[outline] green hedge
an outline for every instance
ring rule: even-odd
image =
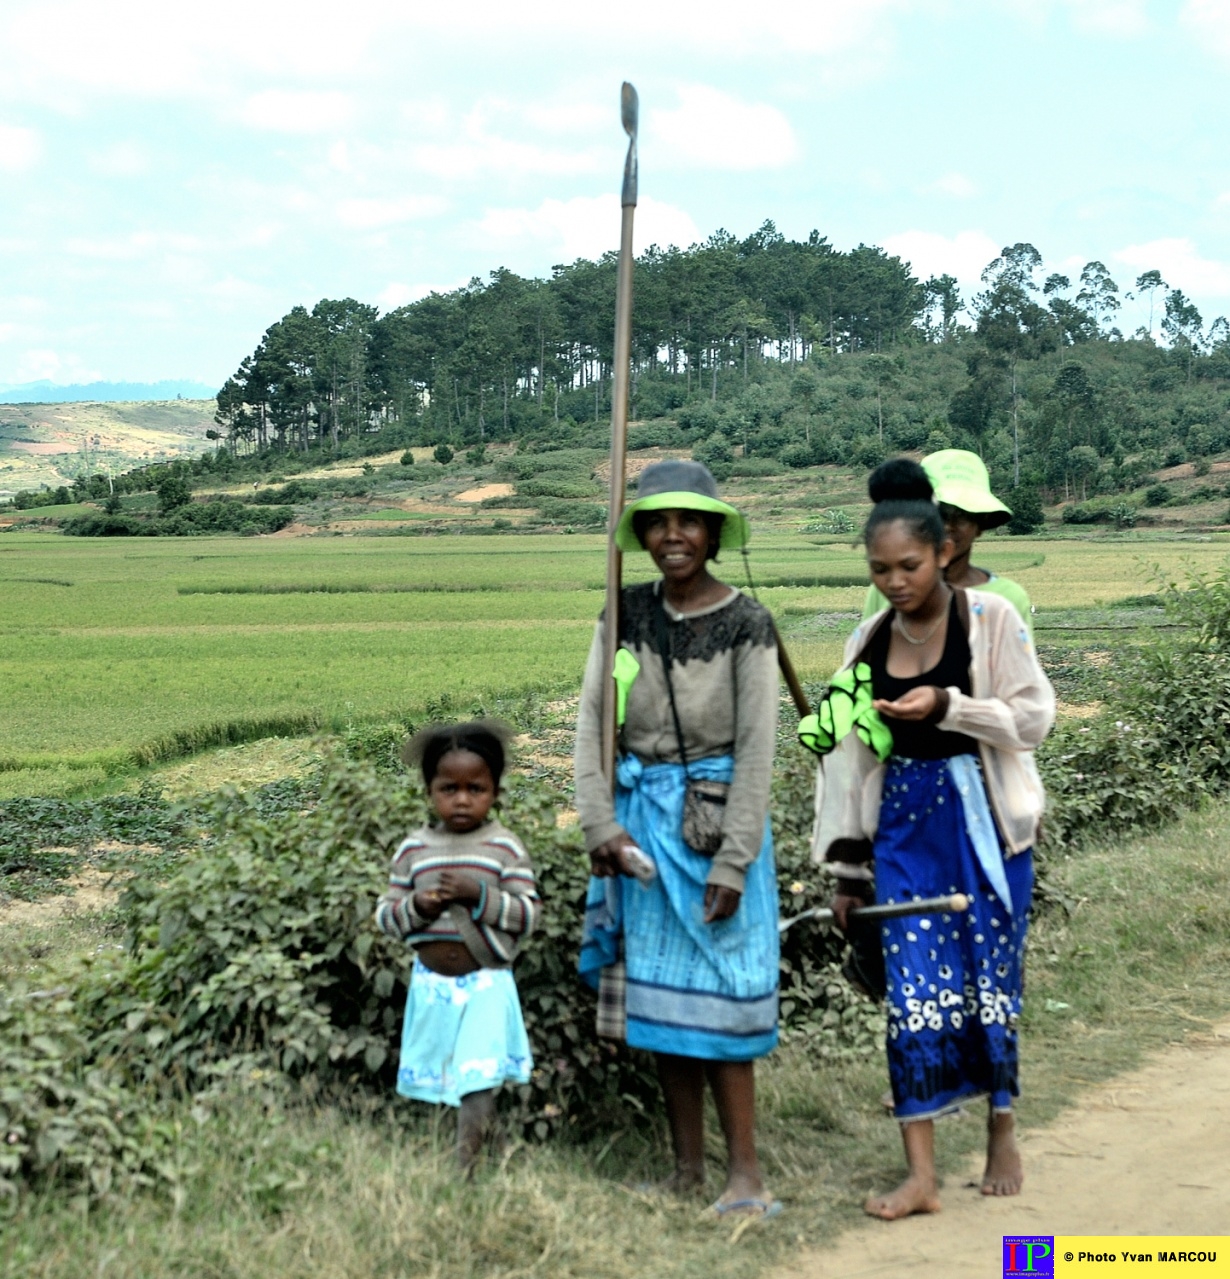
[[[196,502],[178,508],[167,516],[146,518],[123,513],[109,514],[101,513],[78,516],[65,522],[61,531],[70,536],[102,537],[111,536],[193,536],[220,533],[236,533],[251,535],[274,532],[287,526],[294,518],[293,508],[286,506],[256,506],[231,499],[216,499],[206,502]]]
[[[1180,624],[1176,630],[1153,633],[1144,644],[1122,646],[1115,654],[1115,680],[1104,710],[1096,718],[1061,722],[1039,751],[1039,763],[1048,792],[1045,847],[1068,848],[1096,837],[1156,826],[1225,788],[1230,780],[1230,578],[1225,570],[1217,576],[1194,578],[1181,589],[1172,582],[1160,593],[1169,621]]]

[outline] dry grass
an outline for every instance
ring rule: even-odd
[[[168,798],[177,801],[216,790],[225,785],[232,785],[245,792],[290,776],[299,776],[311,770],[320,759],[316,738],[268,738],[258,741],[204,753],[188,760],[130,779],[123,789],[135,792],[151,778],[157,781]]]

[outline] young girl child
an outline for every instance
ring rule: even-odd
[[[457,1154],[462,1170],[470,1173],[494,1121],[496,1091],[503,1082],[528,1083],[533,1064],[511,967],[520,943],[533,929],[540,905],[532,865],[520,841],[488,815],[497,797],[505,762],[506,727],[486,720],[451,726],[435,725],[418,732],[402,750],[406,764],[420,766],[438,822],[410,834],[395,851],[387,893],[378,902],[375,921],[384,932],[416,948],[404,1022],[397,1091],[413,1099],[459,1107]]]
[[[886,903],[962,892],[971,899],[968,913],[886,919],[881,930],[887,981],[889,1075],[910,1171],[896,1191],[867,1200],[866,1212],[887,1219],[939,1209],[932,1120],[981,1096],[989,1101],[987,1160],[981,1191],[989,1195],[1017,1194],[1023,1178],[1014,1138],[1012,1104],[1019,1091],[1017,1045],[1023,952],[1033,879],[1031,854],[1045,797],[1031,755],[1053,724],[1056,699],[1035,655],[1025,623],[1009,600],[984,590],[953,588],[944,578],[953,550],[925,472],[916,463],[901,458],[878,467],[869,484],[874,507],[863,532],[870,573],[889,604],[859,626],[846,645],[845,664],[867,663],[876,709],[892,733],[891,751],[884,762],[852,731],[820,766],[813,858],[826,861],[839,879],[833,912],[844,929],[849,909],[873,895]]]

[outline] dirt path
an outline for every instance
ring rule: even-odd
[[[949,1176],[943,1190],[944,1212],[894,1223],[871,1222],[847,1233],[829,1250],[808,1253],[778,1273],[779,1279],[857,1279],[861,1277],[942,1276],[946,1279],[985,1279],[998,1271],[1003,1234],[1224,1234],[1230,1230],[1230,1021],[1154,1057],[1146,1066],[1096,1088],[1050,1125],[1026,1133],[1021,1141],[1027,1181],[1019,1199],[985,1199],[975,1187],[981,1164],[974,1160],[962,1176]]]

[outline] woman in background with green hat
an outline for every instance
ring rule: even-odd
[[[1032,607],[1028,594],[1017,582],[971,564],[973,544],[983,532],[1004,525],[1011,517],[1012,511],[992,493],[986,466],[978,455],[968,450],[945,449],[923,458],[922,465],[934,487],[934,500],[939,505],[947,533],[953,544],[953,556],[945,572],[945,580],[951,586],[978,589],[1007,598],[1021,616],[1032,638]],[[862,617],[867,619],[886,607],[888,602],[873,584],[868,590]]]
[[[776,1047],[779,943],[776,881],[768,809],[778,710],[777,642],[769,612],[709,572],[720,549],[743,547],[749,537],[745,517],[720,499],[712,474],[699,462],[670,460],[647,467],[614,535],[622,551],[647,550],[661,577],[622,590],[619,617],[620,738],[615,797],[602,768],[601,704],[604,680],[604,621],[598,623],[582,689],[575,753],[576,801],[592,868],[580,965],[582,975],[599,989],[599,1033],[655,1053],[671,1133],[676,1166],[663,1188],[680,1193],[699,1191],[705,1184],[703,1101],[706,1080],[713,1094],[728,1148],[726,1184],[713,1208],[717,1215],[773,1216],[781,1207],[766,1191],[755,1148],[754,1060]]]

